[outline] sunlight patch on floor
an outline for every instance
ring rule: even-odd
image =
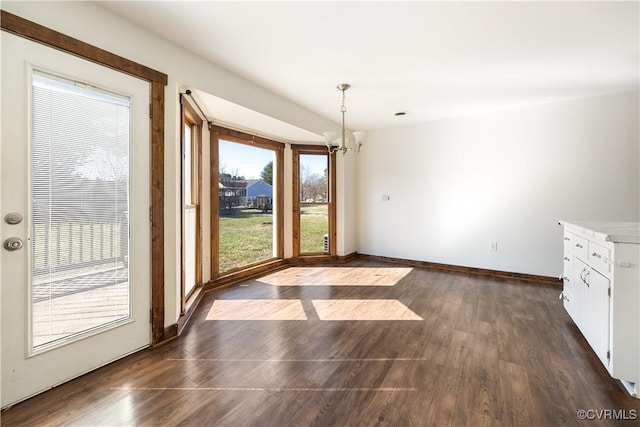
[[[395,286],[414,269],[406,267],[386,268],[362,267],[293,267],[266,276],[259,279],[260,282],[276,286],[383,286],[388,287]]]
[[[399,301],[394,299],[355,299],[351,300],[312,300],[312,303],[320,319],[325,321],[370,320],[423,320],[423,319]]]
[[[215,300],[206,318],[208,320],[308,320],[300,300],[254,300]]]

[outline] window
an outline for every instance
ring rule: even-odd
[[[212,138],[212,157],[217,160],[212,168],[212,258],[212,277],[258,265],[283,256],[283,207],[282,200],[283,176],[282,169],[284,148],[282,143],[215,126]]]
[[[182,304],[182,311],[184,312],[186,301],[196,288],[202,284],[201,239],[201,209],[200,205],[201,195],[201,150],[202,121],[195,111],[185,99],[181,97],[182,123],[182,247],[182,284],[181,288]]]
[[[131,318],[131,285],[129,264],[130,164],[130,99],[123,96],[40,72],[34,71],[32,83],[32,140],[31,144],[32,238],[31,268],[32,304],[32,347],[36,349],[124,322]]]
[[[294,256],[305,255],[335,255],[336,250],[334,197],[335,191],[335,154],[329,155],[325,147],[305,146],[298,145],[293,147],[294,151],[293,179],[294,191],[294,218],[293,231],[294,243],[293,247]]]

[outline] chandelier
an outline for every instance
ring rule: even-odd
[[[330,154],[340,150],[344,155],[348,151],[352,150],[358,153],[364,141],[367,132],[361,131],[347,132],[345,126],[345,115],[346,111],[345,98],[345,91],[350,88],[350,84],[342,83],[336,86],[342,93],[342,104],[341,108],[342,120],[342,124],[341,135],[337,136],[335,132],[324,132],[325,143]],[[356,147],[347,147],[347,140],[354,141]]]

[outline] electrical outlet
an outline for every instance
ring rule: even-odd
[[[390,201],[390,196],[388,195],[383,195],[382,198],[383,201]]]
[[[498,243],[496,242],[492,242],[491,241],[489,250],[492,251],[497,252],[498,250]]]

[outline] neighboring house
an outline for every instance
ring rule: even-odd
[[[262,179],[255,179],[251,180],[247,180],[247,189],[246,187],[247,200],[246,204],[247,206],[266,210],[271,209],[273,198],[273,189],[271,184],[269,184]]]
[[[226,174],[221,174],[220,177],[219,187],[220,191],[219,196],[221,210],[226,210],[245,205],[247,193],[247,181],[241,177],[237,177]]]

